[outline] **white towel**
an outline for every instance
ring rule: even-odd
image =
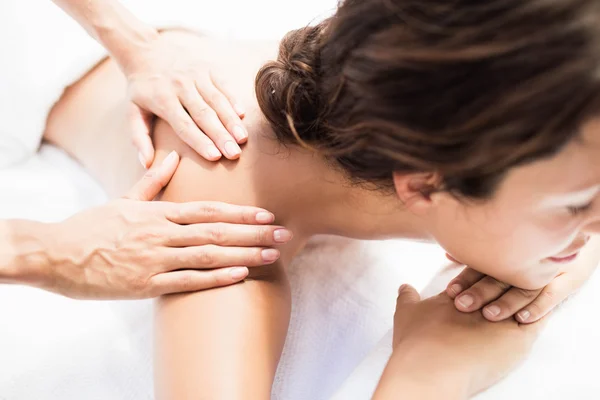
[[[600,382],[598,378],[597,360],[600,355],[600,344],[598,337],[600,330],[600,316],[597,310],[600,306],[600,273],[595,273],[592,277],[577,294],[564,303],[554,312],[530,354],[520,366],[501,382],[477,396],[475,400],[542,399],[559,400],[566,399],[591,400],[600,398]],[[389,330],[350,375],[331,400],[369,399],[373,393],[390,354],[393,332],[390,325]],[[448,268],[437,274],[422,292],[422,299],[439,293],[460,270],[456,268]]]

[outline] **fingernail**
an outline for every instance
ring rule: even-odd
[[[207,151],[208,156],[212,159],[216,159],[220,158],[221,154],[219,150],[216,147],[212,146],[208,148]]]
[[[246,140],[248,136],[245,130],[241,126],[237,125],[233,127],[233,133],[236,139],[236,140],[241,141]]]
[[[172,151],[163,161],[162,165],[170,163],[175,162],[178,156],[177,152],[176,151]]]
[[[227,141],[225,144],[225,153],[226,151],[228,157],[233,157],[238,156],[241,152],[241,150],[237,144],[232,141]]]
[[[451,284],[450,290],[456,295],[460,294],[463,290],[462,286],[459,284],[453,284],[452,286]]]
[[[245,267],[235,267],[230,270],[230,274],[233,280],[238,280],[242,279],[248,275],[248,269]]]
[[[282,243],[287,242],[291,240],[293,236],[291,232],[289,230],[285,229],[277,229],[276,231],[275,229],[273,236],[275,241],[278,242]]]
[[[518,312],[517,317],[523,322],[524,322],[528,320],[530,316],[531,315],[529,311],[525,310]]]
[[[273,222],[275,218],[273,214],[269,212],[260,212],[258,213],[257,213],[255,218],[258,223],[269,223]]]
[[[464,294],[466,295],[463,295],[458,298],[458,303],[461,305],[465,308],[467,308],[471,306],[474,302],[474,300],[472,296],[468,294]]]
[[[399,288],[398,290],[398,294],[399,294],[405,289],[407,285],[406,284],[402,284]]]
[[[146,162],[144,157],[142,153],[140,152],[139,151],[138,156],[139,160],[143,168],[145,169],[147,168],[146,166]]]
[[[263,259],[264,262],[270,263],[275,261],[279,258],[280,254],[278,250],[274,249],[264,249],[266,250],[262,250],[261,255]]]
[[[485,308],[484,311],[487,315],[491,317],[495,317],[499,315],[501,311],[500,307],[496,305],[492,305],[490,306]]]
[[[243,116],[245,113],[245,109],[239,104],[234,104],[233,106],[234,110],[238,115],[239,116]]]

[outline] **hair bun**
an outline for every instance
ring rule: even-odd
[[[272,125],[278,137],[284,142],[294,139],[305,146],[314,135],[318,135],[318,125],[320,109],[319,92],[319,69],[320,41],[323,25],[319,24],[315,26],[308,26],[288,33],[280,43],[278,59],[265,65],[257,75],[256,84],[258,102],[266,117]]]

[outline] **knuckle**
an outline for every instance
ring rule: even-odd
[[[212,271],[210,275],[209,286],[210,287],[215,287],[222,286],[222,276],[216,271]]]
[[[216,218],[219,214],[219,210],[216,204],[210,203],[203,205],[201,212],[202,216],[208,220],[211,220]]]
[[[227,236],[225,232],[224,225],[219,223],[213,226],[209,231],[209,237],[211,242],[218,245],[224,244],[226,241]]]
[[[253,249],[247,252],[246,252],[242,258],[243,263],[246,265],[260,265],[264,264],[261,253],[261,249]]]
[[[493,282],[493,283],[499,290],[504,291],[508,290],[508,289],[512,286],[504,282],[491,278]]]
[[[256,229],[255,237],[257,244],[260,244],[269,242],[270,232],[269,228],[260,227]]]
[[[188,85],[188,81],[185,77],[181,75],[176,75],[172,80],[173,85],[178,89],[185,89]]]
[[[548,290],[543,290],[541,294],[542,294],[544,301],[545,301],[551,304],[552,303],[556,301],[557,297],[556,293],[554,291]]]
[[[197,252],[196,257],[195,257],[198,263],[204,267],[210,267],[214,266],[215,261],[215,257],[214,256],[210,251],[206,249],[202,249]]]
[[[184,137],[194,130],[194,126],[191,122],[187,120],[179,124],[175,130],[176,134],[181,137]]]
[[[194,280],[191,274],[187,273],[189,274],[184,274],[178,278],[178,286],[181,291],[191,291],[195,289],[194,284]]]
[[[168,104],[171,97],[171,96],[170,92],[164,91],[158,91],[153,97],[153,99],[156,103],[158,108],[164,111],[167,107],[167,103]]]
[[[539,293],[539,291],[534,291],[520,288],[516,288],[517,292],[519,296],[528,299],[535,299]]]
[[[156,172],[155,171],[150,169],[151,170],[148,170],[144,173],[143,178],[145,180],[154,180],[156,176]]]
[[[204,119],[208,119],[216,117],[216,112],[210,106],[206,105],[198,107],[196,114],[196,117]]]
[[[215,106],[221,106],[225,105],[226,100],[224,96],[219,92],[215,90],[209,93],[208,96],[210,103],[211,104]]]
[[[489,276],[485,276],[482,280],[482,284],[483,284],[491,289],[493,289],[497,291],[504,291],[506,290],[511,286],[503,282]]]

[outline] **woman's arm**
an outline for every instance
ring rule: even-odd
[[[256,271],[252,270],[254,278],[222,290],[213,290],[183,295],[166,296],[159,300],[156,309],[156,346],[155,369],[156,398],[165,400],[194,398],[199,399],[269,399],[273,379],[286,335],[290,312],[290,292],[282,264],[276,263]],[[165,135],[159,132],[165,128],[164,124],[157,128],[157,147],[159,156],[164,156],[166,147],[170,150],[175,147],[182,155],[180,166],[165,192],[162,199],[177,202],[199,199],[212,200],[252,205],[257,202],[253,197],[251,187],[244,185],[245,175],[236,175],[237,167],[232,174],[230,163],[210,164],[176,144],[161,142]],[[175,141],[174,134],[166,135]]]
[[[489,322],[479,313],[464,314],[456,310],[450,297],[444,293],[422,301],[414,288],[403,284],[399,292],[394,320],[393,352],[374,395],[373,400],[390,400],[400,398],[419,400],[441,399],[462,400],[469,398],[493,385],[509,373],[527,354],[544,325],[542,320],[525,326],[513,320]]]

